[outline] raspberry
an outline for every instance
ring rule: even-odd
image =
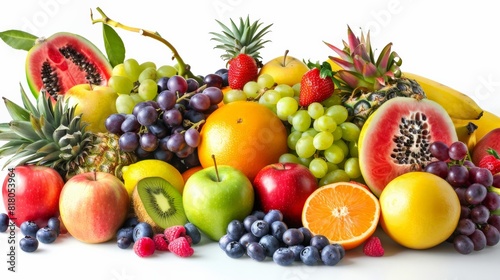
[[[169,243],[164,234],[155,234],[153,238],[155,245],[156,250],[161,251],[168,251],[168,247]]]
[[[135,242],[133,248],[135,253],[140,257],[147,257],[152,255],[155,251],[155,243],[152,238],[146,237],[142,237]]]
[[[167,228],[164,230],[164,234],[168,242],[171,242],[176,239],[180,237],[185,237],[186,235],[186,228],[185,230],[184,226],[178,225],[174,225],[176,226],[171,226]]]
[[[363,247],[363,251],[365,255],[375,257],[379,257],[384,255],[384,250],[381,243],[380,239],[377,237],[373,236],[369,238],[368,238]]]
[[[178,256],[183,257],[189,257],[194,254],[194,250],[191,246],[187,238],[185,237],[179,237],[169,243],[168,249],[172,252]]]

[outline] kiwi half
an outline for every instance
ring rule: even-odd
[[[139,221],[149,223],[153,228],[155,232],[162,232],[164,229],[174,225],[184,225],[187,221],[183,206],[181,193],[172,185],[166,180],[160,177],[148,177],[140,180],[137,184],[132,195],[132,203],[134,211],[137,216]]]

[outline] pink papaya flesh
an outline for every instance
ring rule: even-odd
[[[397,97],[385,102],[370,116],[362,127],[358,142],[360,169],[364,180],[375,195],[379,196],[387,184],[396,177],[410,171],[421,170],[433,159],[428,149],[430,144],[435,141],[441,141],[449,145],[458,140],[452,120],[442,106],[433,101],[426,99],[417,100],[413,98]]]
[[[57,95],[64,95],[67,90],[78,84],[106,85],[112,73],[112,66],[100,50],[91,42],[85,38],[76,34],[65,32],[58,32],[47,38],[39,38],[35,44],[30,50],[27,55],[26,62],[26,73],[28,84],[35,98],[42,91],[56,99]]]

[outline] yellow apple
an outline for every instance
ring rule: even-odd
[[[65,101],[71,106],[75,106],[75,116],[82,114],[82,121],[87,124],[86,130],[95,133],[102,132],[106,132],[105,121],[110,114],[117,113],[115,104],[118,95],[113,88],[105,86],[99,86],[87,84],[80,84],[74,86],[67,91],[64,96]]]
[[[275,83],[280,84],[286,84],[292,86],[300,82],[302,77],[309,69],[307,65],[302,61],[294,57],[288,55],[288,49],[285,53],[285,55],[275,58],[264,64],[260,71],[260,75],[265,74],[271,75],[274,79]]]

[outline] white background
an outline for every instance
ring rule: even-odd
[[[208,74],[224,66],[224,62],[219,58],[221,52],[213,49],[216,43],[210,40],[209,31],[221,31],[214,19],[227,23],[229,18],[237,19],[249,15],[251,19],[259,19],[265,24],[274,23],[267,38],[272,40],[261,53],[264,61],[282,55],[287,48],[291,55],[301,59],[321,61],[334,54],[322,41],[341,46],[348,24],[359,35],[359,28],[371,30],[372,46],[379,50],[389,42],[394,42],[393,48],[403,59],[402,70],[426,76],[468,94],[486,110],[500,114],[500,80],[498,48],[498,14],[493,1],[416,1],[394,0],[360,1],[247,1],[239,0],[129,1],[97,1],[32,0],[28,1],[1,1],[0,31],[18,28],[38,36],[47,36],[60,31],[74,32],[88,38],[104,51],[100,24],[91,25],[90,10],[98,17],[95,7],[100,6],[111,18],[131,26],[157,31],[175,46],[183,58],[197,74]],[[18,273],[7,273],[7,236],[0,233],[0,279],[27,279],[31,277],[62,279],[109,279],[124,280],[153,278],[164,279],[174,276],[205,279],[316,279],[321,278],[368,279],[498,279],[499,246],[466,256],[456,253],[450,244],[443,244],[433,249],[422,251],[408,250],[396,245],[381,232],[377,232],[386,246],[386,255],[381,258],[371,258],[364,256],[359,248],[348,252],[346,258],[336,267],[308,267],[298,264],[292,267],[281,267],[270,261],[258,263],[247,258],[237,260],[229,259],[214,242],[197,245],[193,258],[181,259],[169,253],[159,254],[147,259],[140,259],[130,250],[120,250],[113,242],[99,245],[86,245],[68,237],[58,239],[55,245],[41,245],[36,253],[28,254],[18,250]],[[19,83],[27,89],[24,73],[25,52],[12,49],[0,41],[1,95],[19,103]],[[134,57],[140,62],[151,60],[158,64],[172,64],[170,51],[158,42],[123,30],[118,30],[127,48],[127,57]],[[7,122],[9,118],[3,104],[0,110],[0,122]]]

